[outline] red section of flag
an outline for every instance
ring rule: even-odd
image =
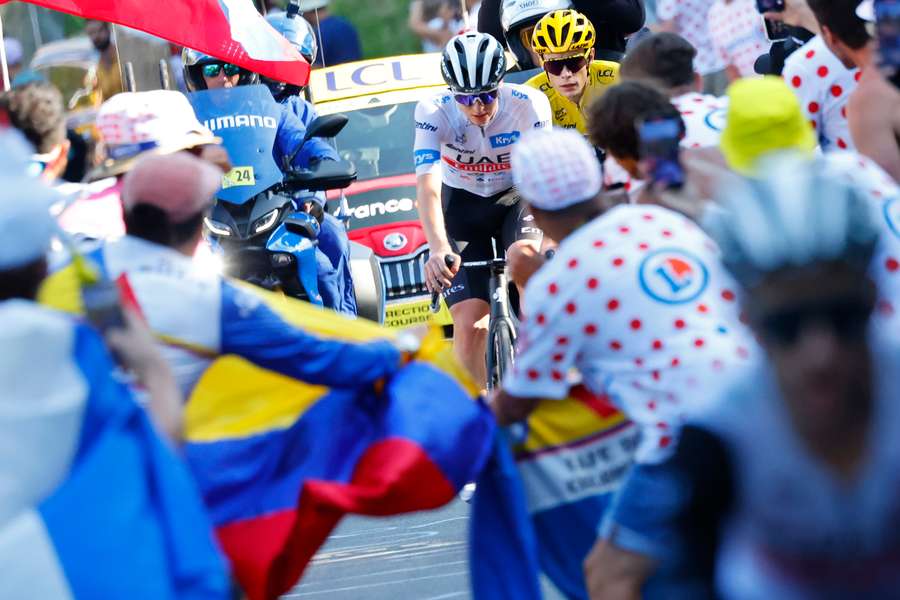
[[[310,67],[294,47],[271,27],[252,5],[251,0],[171,0],[161,5],[143,0],[25,0],[29,3],[85,18],[97,19],[130,27],[199,51],[274,79],[303,86],[308,82]],[[229,21],[226,11],[231,11],[234,27]],[[1,5],[10,0],[0,0]]]
[[[437,508],[449,502],[455,494],[454,487],[422,448],[407,439],[392,438],[375,443],[359,459],[351,483],[310,480],[304,484],[297,509],[277,512],[258,518],[235,522],[218,528],[217,532],[220,543],[231,561],[235,576],[250,600],[267,600],[277,598],[292,588],[317,550],[346,513],[380,516]]]

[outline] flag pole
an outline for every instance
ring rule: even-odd
[[[2,75],[3,89],[7,90],[11,89],[7,59],[2,22],[2,15],[0,15],[0,70],[2,70]]]

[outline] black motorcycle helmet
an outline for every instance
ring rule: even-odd
[[[182,52],[183,72],[186,85],[190,92],[205,90],[207,87],[202,74],[202,67],[207,64],[227,62],[185,47]],[[240,76],[238,81],[238,85],[251,85],[259,83],[259,76],[255,73],[240,67]]]

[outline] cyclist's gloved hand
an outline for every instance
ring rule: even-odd
[[[446,288],[450,287],[452,279],[459,270],[461,263],[461,257],[448,249],[433,252],[425,265],[426,284],[430,292],[440,291]],[[452,267],[448,267],[446,260],[448,256],[453,258]]]

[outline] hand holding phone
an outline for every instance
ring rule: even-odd
[[[124,327],[125,323],[120,297],[120,291],[118,285],[113,281],[106,279],[82,286],[82,300],[87,320],[102,333],[106,333],[110,329]]]
[[[640,142],[640,159],[646,166],[649,175],[653,183],[660,186],[664,189],[680,189],[685,184],[685,174],[679,158],[679,144],[683,134],[683,125],[677,117],[649,117],[639,121],[637,125]]]

